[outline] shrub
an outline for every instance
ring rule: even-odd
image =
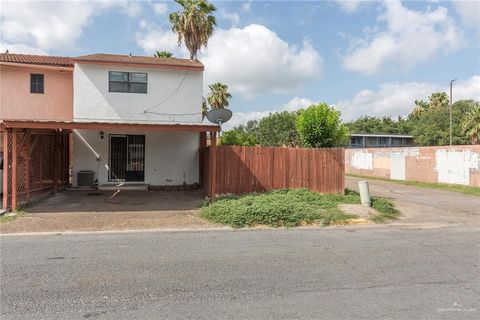
[[[307,147],[319,148],[320,147],[331,147],[344,146],[348,143],[349,135],[347,126],[341,122],[340,112],[325,103],[321,103],[319,104],[310,106],[305,110],[301,110],[296,122],[296,128],[300,135],[302,146]]]

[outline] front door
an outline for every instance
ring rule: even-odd
[[[145,145],[145,135],[124,135],[112,134],[110,137],[110,149],[109,153],[110,161],[110,170],[109,181],[136,181],[140,182],[144,181],[144,167]]]

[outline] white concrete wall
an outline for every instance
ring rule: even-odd
[[[435,151],[436,163],[436,169],[438,173],[438,182],[444,183],[468,185],[470,184],[470,169],[480,170],[479,154],[469,150],[460,150],[462,151],[440,149]]]
[[[99,131],[95,130],[77,130],[100,156],[100,162],[97,162],[94,153],[74,134],[73,149],[73,185],[77,186],[77,172],[81,170],[91,170],[96,172],[98,167],[98,178],[100,184],[115,183],[108,181],[109,171],[108,172],[109,162],[109,134],[145,134],[145,183],[153,185],[182,185],[184,182],[184,173],[186,184],[199,183],[199,133],[195,132],[164,132],[152,133],[130,132],[114,132],[104,131],[104,139],[100,138]]]
[[[160,68],[149,68],[127,67],[113,65],[75,64],[74,77],[74,121],[87,122],[128,122],[151,123],[201,123],[202,119],[201,113],[203,76],[203,71],[172,70]],[[137,93],[129,93],[109,92],[109,71],[144,72],[148,74],[147,87],[147,94]]]

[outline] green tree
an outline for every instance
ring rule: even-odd
[[[225,108],[229,106],[229,101],[232,97],[230,93],[228,93],[228,86],[224,84],[220,83],[216,83],[209,85],[209,87],[211,91],[208,95],[207,98],[208,102],[213,109],[221,109]]]
[[[449,105],[449,96],[444,92],[437,92],[431,94],[428,98],[428,102],[421,100],[415,100],[415,106],[410,116],[411,119],[419,119],[422,115],[431,110],[440,109],[438,108],[443,108]]]
[[[258,142],[263,146],[298,146],[300,142],[296,128],[296,123],[297,113],[284,111],[285,112],[270,113],[268,116],[261,119],[258,124]]]
[[[410,134],[411,130],[412,130],[411,121],[402,117],[398,117],[396,121],[390,117],[382,117],[364,116],[352,122],[346,123],[348,128],[351,133],[360,133],[383,134]]]
[[[231,130],[223,132],[220,138],[220,144],[225,145],[250,146],[254,146],[257,145],[257,140],[255,135],[253,132],[249,132],[246,126],[241,125],[236,127]]]
[[[307,147],[331,147],[344,146],[348,143],[349,137],[348,127],[342,123],[339,111],[325,103],[321,103],[319,104],[310,106],[305,110],[301,110],[296,121],[296,126],[302,141],[302,146]]]
[[[475,103],[469,111],[465,115],[462,123],[462,127],[465,133],[470,140],[472,144],[480,144],[480,103]]]
[[[182,10],[171,13],[169,17],[172,25],[172,31],[177,34],[179,46],[183,42],[189,51],[191,60],[196,59],[201,47],[207,47],[208,41],[216,25],[216,20],[212,13],[216,10],[215,6],[204,0],[175,0],[178,4],[182,6]]]
[[[412,132],[416,144],[422,146],[426,146],[449,145],[449,130],[450,126],[449,115],[449,107],[447,103],[433,108],[430,108],[419,117],[413,121],[413,128]],[[461,124],[462,124],[465,113],[466,114],[470,111],[475,104],[473,100],[461,100],[454,103],[452,107],[452,143],[456,145],[469,143],[469,139],[465,134]]]
[[[171,57],[173,57],[173,53],[172,53],[168,51],[157,51],[154,53],[154,57],[173,58]]]

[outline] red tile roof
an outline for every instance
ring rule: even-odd
[[[67,57],[49,56],[22,54],[8,53],[0,53],[0,62],[39,65],[69,67],[73,67],[75,62],[82,63],[105,64],[123,64],[154,67],[166,67],[203,70],[204,66],[201,62],[193,60],[173,58],[154,57],[142,56],[136,56],[109,54],[96,54],[86,55],[74,58]]]
[[[142,66],[174,67],[179,68],[196,69],[203,70],[204,66],[201,62],[193,60],[172,58],[141,56],[120,55],[114,54],[91,54],[73,58],[74,62],[80,63],[84,62],[85,63],[112,64],[130,64]]]
[[[24,64],[43,65],[52,66],[73,67],[74,64],[72,59],[68,57],[49,56],[35,55],[24,54],[4,53],[0,53],[0,62],[17,63]]]

